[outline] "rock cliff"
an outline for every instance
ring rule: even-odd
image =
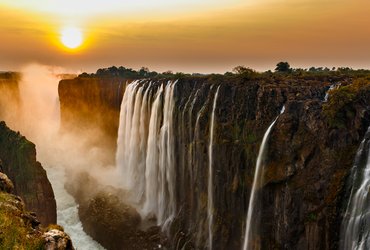
[[[45,226],[56,223],[56,204],[53,191],[50,183],[47,177],[46,172],[41,165],[36,159],[36,152],[35,145],[29,141],[23,136],[18,133],[11,130],[6,126],[5,122],[1,121],[0,124],[0,158],[2,161],[2,171],[7,174],[14,184],[14,193],[22,198],[28,208],[36,213],[41,223]]]
[[[70,237],[66,234],[60,226],[56,225],[50,226],[49,228],[45,229],[40,228],[40,224],[35,214],[26,210],[24,203],[20,197],[10,194],[13,191],[14,185],[5,174],[0,173],[0,242],[2,249],[34,249],[57,250],[74,250]]]
[[[85,138],[88,138],[90,144],[110,149],[107,153],[115,152],[120,106],[125,87],[126,80],[122,78],[76,78],[74,79],[67,79],[60,81],[58,90],[60,99],[61,129],[70,133],[85,134]],[[109,158],[114,159],[114,154]]]
[[[345,200],[345,182],[350,171],[356,150],[370,123],[370,98],[369,81],[346,76],[328,77],[295,77],[277,74],[267,77],[223,76],[187,77],[179,79],[175,88],[174,126],[175,130],[176,217],[168,230],[170,248],[182,246],[186,249],[203,249],[207,247],[207,206],[208,152],[210,121],[213,99],[219,85],[219,97],[215,111],[214,155],[213,164],[214,223],[213,228],[214,240],[213,245],[215,249],[240,249],[243,241],[246,215],[257,155],[264,133],[285,104],[286,110],[278,119],[270,135],[264,185],[262,195],[260,234],[254,241],[264,249],[337,249],[342,204]],[[115,79],[77,79],[60,82],[59,88],[63,126],[83,120],[92,126],[98,120],[98,127],[111,135],[112,144],[115,140],[113,131],[118,125],[119,104],[122,98],[123,85]],[[341,87],[330,92],[329,102],[323,101],[330,85],[341,83]],[[154,80],[153,89],[168,80]],[[104,119],[105,109],[112,109],[108,116]],[[98,118],[89,115],[98,113]],[[105,107],[100,109],[94,105]]]
[[[10,120],[14,121],[17,117],[19,113],[19,109],[21,104],[19,89],[18,83],[21,77],[19,73],[8,72],[10,73],[0,73],[0,96],[1,94],[0,103],[0,119],[6,121]],[[11,108],[11,110],[7,109]]]

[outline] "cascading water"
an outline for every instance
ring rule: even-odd
[[[252,241],[252,237],[255,232],[254,232],[257,219],[255,215],[255,211],[257,200],[257,193],[262,186],[263,181],[264,163],[267,151],[267,142],[269,138],[270,133],[273,127],[280,115],[275,118],[275,119],[270,125],[266,131],[263,138],[259,151],[257,159],[254,177],[252,188],[250,196],[247,215],[246,224],[246,228],[243,246],[243,250],[252,249],[258,249]],[[280,113],[281,114],[286,110],[284,105]]]
[[[211,116],[210,131],[210,137],[208,150],[209,162],[208,184],[208,201],[207,205],[208,225],[208,231],[209,249],[213,249],[213,212],[214,208],[213,199],[213,151],[214,131],[215,113],[217,102],[218,95],[220,86],[219,86],[216,91],[214,98],[212,112]]]
[[[326,102],[327,102],[329,97],[329,93],[331,90],[339,88],[341,85],[341,83],[336,83],[338,84],[334,84],[330,85],[330,86],[326,93],[323,101]]]
[[[174,91],[176,83],[169,81],[166,85],[154,86],[157,84],[144,81],[135,81],[127,86],[121,105],[120,124],[118,136],[116,160],[117,167],[122,175],[123,181],[123,186],[129,193],[129,202],[137,208],[141,213],[143,217],[151,216],[155,216],[157,220],[157,224],[165,228],[170,223],[174,216],[175,210],[175,181],[174,158],[174,126],[173,122],[174,98]]]
[[[346,211],[341,227],[341,240],[340,249],[347,250],[351,249],[354,250],[361,250],[370,249],[370,197],[369,193],[370,185],[370,126],[359,148],[356,155],[351,175],[352,185],[351,193]]]

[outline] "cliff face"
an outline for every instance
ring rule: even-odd
[[[338,249],[338,244],[343,205],[346,206],[347,200],[345,190],[346,179],[352,169],[356,151],[370,124],[370,85],[368,81],[362,81],[353,80],[350,85],[341,87],[337,90],[331,92],[327,104],[318,99],[308,100],[293,100],[287,103],[287,111],[281,116],[271,136],[269,148],[266,177],[266,184],[263,192],[262,219],[262,228],[261,241],[264,249],[271,249],[275,246],[284,249]],[[354,95],[349,98],[342,94],[350,92]]]
[[[2,120],[15,120],[19,112],[19,108],[21,104],[18,83],[21,76],[17,73],[0,73],[0,91],[1,95],[0,102],[0,116]],[[10,106],[11,103],[11,111],[7,110]]]
[[[214,249],[240,249],[243,242],[245,221],[258,151],[266,129],[279,114],[281,109],[285,104],[286,110],[278,119],[270,135],[262,194],[260,234],[252,240],[263,249],[336,249],[339,235],[342,203],[345,202],[345,181],[350,171],[356,150],[370,123],[369,102],[370,98],[369,83],[357,84],[352,78],[344,77],[335,79],[325,78],[311,78],[273,77],[261,79],[249,79],[241,76],[235,77],[213,77],[203,78],[184,78],[177,81],[174,91],[175,102],[173,115],[175,144],[176,216],[169,229],[170,241],[169,246],[183,246],[187,249],[192,248],[202,249],[207,247],[208,241],[207,202],[209,194],[207,186],[209,158],[210,124],[212,109],[216,91],[219,86],[219,92],[214,115],[215,121],[213,144],[213,219],[214,223],[212,227]],[[62,107],[62,123],[66,124],[88,117],[86,107],[93,107],[97,103],[107,108],[113,108],[112,115],[101,128],[108,125],[113,129],[112,121],[118,122],[119,106],[121,95],[120,83],[107,87],[102,83],[114,80],[84,79],[61,81],[59,90]],[[325,94],[331,84],[340,83],[344,86],[336,91],[331,91],[328,103],[324,102]],[[156,80],[151,88],[157,88],[168,81]],[[73,116],[67,116],[66,107],[73,112]],[[111,91],[102,98],[101,93],[105,91]],[[354,86],[359,85],[348,91],[349,86]],[[84,95],[90,91],[89,98]],[[95,118],[85,120],[93,122]]]
[[[41,165],[36,159],[36,152],[35,145],[19,134],[9,129],[4,122],[0,122],[0,158],[2,161],[2,171],[7,174],[14,184],[14,193],[22,198],[28,208],[36,213],[41,223],[45,226],[56,223],[56,204],[53,191],[50,183],[47,177],[46,172]]]
[[[270,136],[265,177],[265,183],[262,193],[262,206],[259,213],[262,219],[260,227],[260,235],[253,240],[258,245],[261,241],[262,249],[286,248],[291,249],[310,249],[308,244],[321,244],[332,247],[336,239],[332,236],[325,239],[312,236],[311,228],[305,228],[307,217],[313,206],[306,200],[300,200],[303,195],[299,192],[310,192],[311,186],[304,186],[300,188],[291,187],[292,192],[298,192],[290,200],[285,196],[291,181],[305,183],[309,175],[317,190],[325,199],[320,205],[314,208],[329,210],[328,214],[337,213],[335,200],[343,183],[331,179],[332,175],[323,175],[318,171],[308,170],[306,164],[310,164],[311,150],[325,147],[317,138],[326,138],[331,133],[319,126],[327,127],[322,112],[323,99],[330,83],[325,81],[288,79],[259,82],[242,79],[227,80],[209,79],[204,83],[179,80],[176,96],[179,102],[176,110],[177,148],[184,151],[176,153],[178,174],[185,168],[185,174],[179,174],[177,181],[180,185],[177,195],[179,205],[183,210],[180,228],[191,229],[184,234],[190,238],[177,240],[185,241],[192,239],[195,248],[203,248],[208,236],[201,233],[207,230],[207,199],[208,159],[210,111],[216,90],[215,86],[220,86],[215,116],[216,125],[213,151],[214,239],[213,246],[218,249],[240,249],[244,235],[246,214],[259,147],[266,129],[279,114],[281,109],[285,104],[286,110],[280,117],[274,127]],[[353,127],[356,137],[346,142],[356,148],[361,138],[357,135],[364,132],[365,126]],[[336,164],[324,165],[320,163],[314,166],[324,171],[335,172]],[[335,224],[335,218],[329,218],[332,228],[319,226],[324,232],[332,232],[339,229]],[[332,193],[327,193],[323,183],[332,185]],[[343,162],[347,171],[351,169],[351,162]],[[327,157],[318,149],[317,156],[321,159]],[[284,219],[296,213],[297,217],[289,221]],[[342,149],[335,144],[333,151]],[[353,158],[355,152],[351,152],[348,158]],[[292,234],[286,234],[287,227]],[[337,178],[345,180],[343,175]],[[189,153],[194,156],[189,160]],[[301,242],[311,242],[305,245]],[[194,100],[194,105],[189,100]],[[307,144],[309,139],[312,144]],[[294,172],[291,166],[295,166]]]
[[[86,134],[85,138],[88,138],[90,143],[103,147],[109,148],[111,153],[115,151],[118,127],[120,106],[125,86],[125,80],[122,78],[78,78],[74,79],[61,80],[58,89],[60,100],[61,126],[62,130],[79,134]]]

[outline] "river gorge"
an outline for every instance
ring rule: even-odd
[[[42,67],[30,67],[19,77],[0,79],[0,117],[10,129],[18,131],[35,144],[29,151],[23,153],[21,143],[15,144],[6,125],[0,126],[0,158],[3,162],[4,171],[14,183],[16,194],[21,196],[30,210],[35,212],[45,225],[58,222],[71,237],[76,249],[320,249],[367,249],[368,233],[363,225],[354,236],[344,231],[348,228],[367,224],[353,222],[352,217],[365,213],[369,208],[366,199],[369,161],[370,87],[368,78],[343,74],[304,76],[277,74],[256,76],[242,75],[218,75],[145,78],[141,79],[113,76],[76,76],[66,78]],[[17,169],[18,160],[29,157],[33,163]]]

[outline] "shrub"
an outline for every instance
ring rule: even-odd
[[[335,128],[345,128],[346,122],[347,121],[353,118],[355,110],[352,104],[358,102],[362,98],[362,94],[370,91],[370,80],[363,78],[355,80],[352,84],[346,86],[342,86],[329,92],[329,99],[327,103],[323,105],[323,110],[328,122],[329,126]]]

